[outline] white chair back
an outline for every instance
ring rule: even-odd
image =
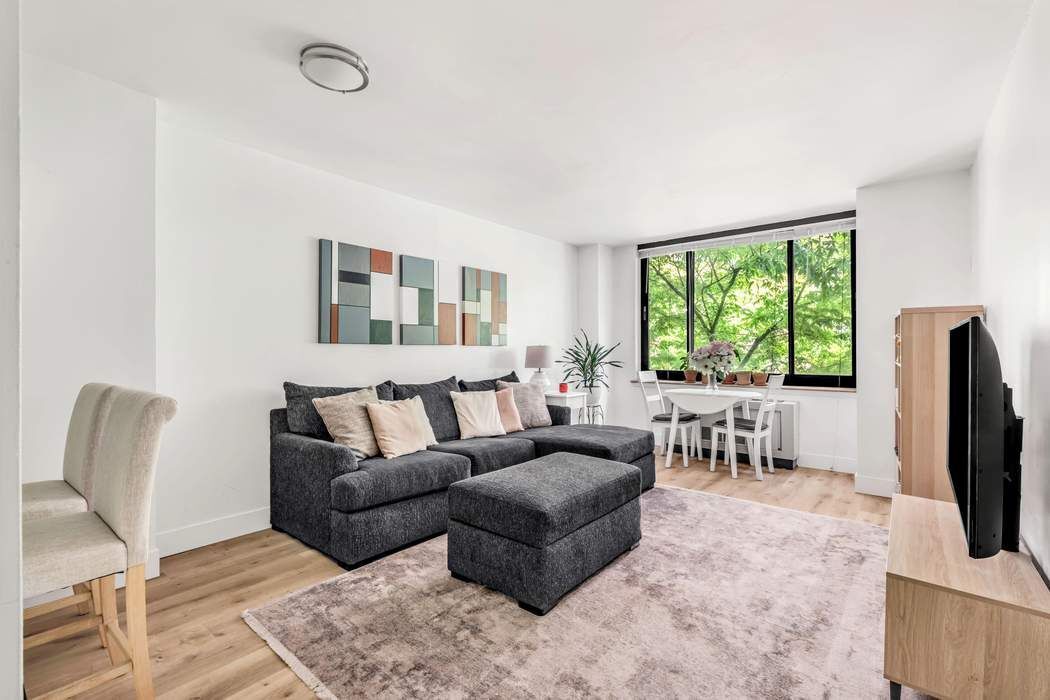
[[[664,399],[657,376],[655,371],[638,371],[638,377],[639,385],[644,399],[646,412],[650,419],[659,414],[666,412]]]
[[[782,374],[777,374],[768,376],[766,391],[759,406],[756,418],[755,423],[757,429],[761,429],[768,418],[774,412],[777,402],[776,398],[780,390],[783,386],[785,376]]]

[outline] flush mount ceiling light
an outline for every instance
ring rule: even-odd
[[[369,74],[367,64],[358,54],[342,46],[326,43],[313,43],[303,47],[300,54],[300,69],[305,78],[314,84],[326,89],[342,93],[359,92],[369,85]]]

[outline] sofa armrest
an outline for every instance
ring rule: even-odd
[[[551,419],[553,425],[569,425],[571,422],[571,417],[572,409],[566,406],[547,404],[547,406]]]
[[[271,439],[271,477],[270,498],[271,506],[270,517],[272,525],[317,548],[324,548],[328,542],[330,527],[331,483],[333,479],[358,469],[358,462],[349,447],[319,439],[282,431]]]

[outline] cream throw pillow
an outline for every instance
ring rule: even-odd
[[[406,400],[366,404],[377,444],[384,457],[388,459],[425,450],[427,446],[426,437],[421,426],[417,410],[413,404],[413,399]]]
[[[523,428],[543,427],[552,425],[550,413],[547,407],[543,388],[538,385],[529,383],[510,383],[498,380],[496,387],[500,390],[509,388],[513,390],[513,399],[519,413]]]
[[[519,412],[514,401],[512,389],[506,388],[495,392],[496,400],[501,422],[507,434],[524,430]]]
[[[363,459],[376,456],[380,453],[366,407],[370,403],[375,403],[379,401],[375,387],[368,387],[360,390],[335,396],[311,399],[313,404],[335,442],[350,448],[356,458]]]
[[[496,436],[506,434],[501,420],[496,397],[496,391],[475,391],[473,392],[450,392],[460,429],[461,439]]]
[[[438,444],[432,427],[430,423],[421,396],[416,396],[409,399],[403,399],[399,401],[411,402],[419,423],[419,429],[424,436],[427,446]],[[380,400],[380,403],[394,403],[394,401]]]

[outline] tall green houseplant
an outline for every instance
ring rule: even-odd
[[[579,335],[574,338],[574,344],[565,350],[562,358],[556,363],[564,365],[563,381],[573,383],[576,388],[583,388],[594,394],[599,387],[608,388],[607,377],[607,368],[611,367],[622,368],[622,361],[608,359],[612,352],[616,350],[621,343],[617,343],[611,347],[591,342],[585,331],[581,330]]]

